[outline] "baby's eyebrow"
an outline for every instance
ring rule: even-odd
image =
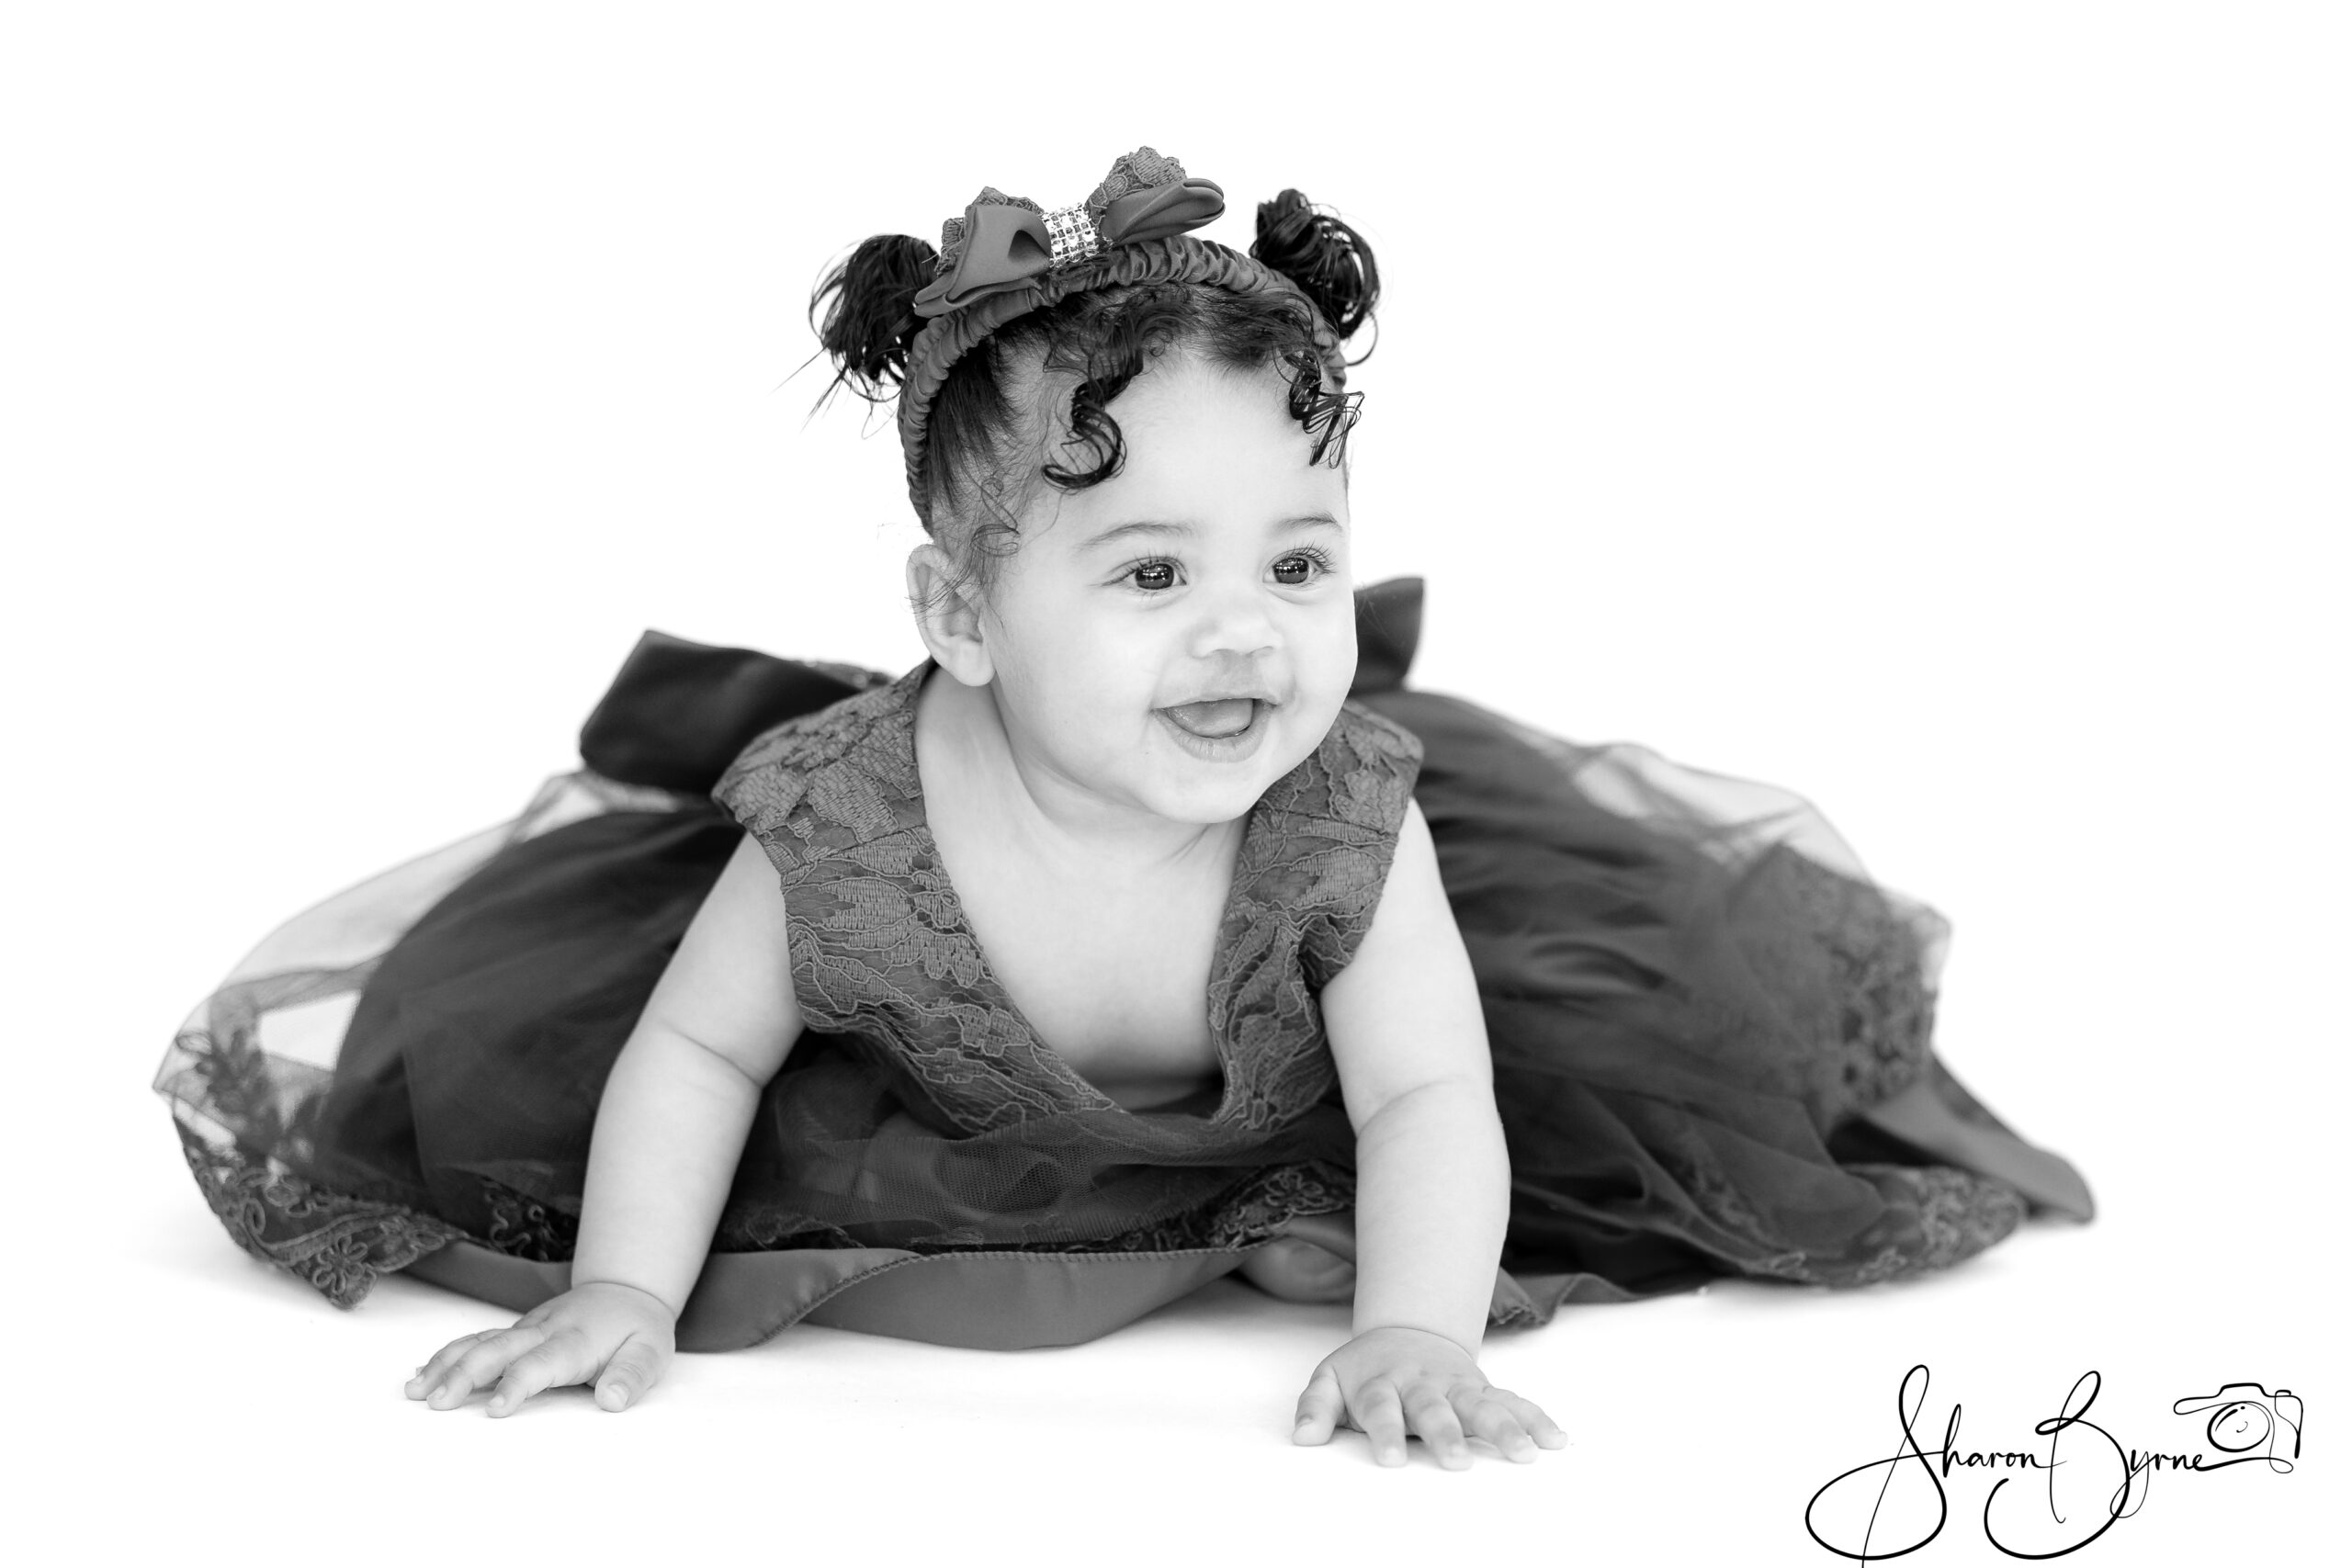
[[[1190,538],[1198,532],[1191,523],[1141,520],[1114,525],[1087,540],[1081,548],[1091,549],[1131,538]],[[1279,519],[1269,525],[1268,533],[1278,534],[1318,528],[1343,531],[1343,525],[1328,513],[1313,513]]]

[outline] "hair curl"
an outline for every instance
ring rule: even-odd
[[[1127,448],[1111,405],[1153,361],[1180,349],[1222,369],[1280,368],[1289,387],[1287,410],[1314,440],[1309,461],[1341,463],[1362,396],[1343,389],[1348,360],[1326,361],[1321,344],[1347,339],[1372,318],[1380,280],[1371,249],[1352,228],[1291,188],[1260,206],[1250,256],[1295,286],[1247,295],[1197,282],[1130,283],[1079,291],[1010,321],[955,363],[932,403],[922,466],[934,538],[946,520],[950,553],[986,587],[997,561],[1018,545],[1018,519],[1041,480],[1070,492],[1102,483],[1121,471]],[[818,405],[844,387],[871,403],[888,400],[903,384],[913,340],[924,324],[912,301],[937,270],[937,251],[908,235],[870,237],[820,280],[810,299],[810,321],[837,370]],[[1070,386],[1059,460],[1046,460],[1047,388],[1057,382]]]

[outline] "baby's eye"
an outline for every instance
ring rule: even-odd
[[[1175,569],[1173,563],[1161,560],[1143,562],[1129,570],[1128,576],[1137,588],[1152,592],[1173,587],[1175,582]]]
[[[1317,574],[1329,569],[1329,559],[1317,551],[1300,551],[1285,557],[1276,562],[1273,569],[1278,582],[1286,586],[1303,586],[1313,581]]]

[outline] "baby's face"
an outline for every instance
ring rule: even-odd
[[[1125,437],[1125,461],[1114,479],[1071,493],[1046,484],[1023,521],[1021,541],[991,590],[986,623],[1000,705],[1016,746],[1070,785],[1110,803],[1180,821],[1212,823],[1243,816],[1270,784],[1311,754],[1329,729],[1352,680],[1356,658],[1347,496],[1342,474],[1308,459],[1313,443],[1286,409],[1286,382],[1273,371],[1240,374],[1176,357],[1140,375],[1110,408]]]

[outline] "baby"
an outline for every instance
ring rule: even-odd
[[[1827,823],[1785,791],[1679,768],[1638,746],[1585,747],[1404,682],[1418,603],[1352,585],[1344,344],[1370,317],[1378,275],[1361,236],[1293,191],[1261,206],[1248,254],[1189,235],[1223,211],[1221,192],[1147,149],[1121,159],[1084,205],[1055,211],[987,189],[931,244],[888,235],[860,244],[811,302],[841,386],[895,403],[912,502],[929,537],[908,558],[906,590],[928,657],[901,676],[648,638],[582,735],[582,761],[514,825],[402,866],[281,927],[188,1021],[159,1074],[199,1188],[232,1237],[346,1307],[401,1269],[526,1313],[440,1349],[406,1388],[437,1410],[485,1394],[493,1416],[561,1383],[621,1411],[649,1393],[676,1350],[744,1347],[802,1320],[962,1345],[1069,1344],[1099,1336],[1234,1269],[1278,1298],[1353,1303],[1353,1335],[1313,1371],[1295,1411],[1300,1443],[1355,1427],[1386,1465],[1417,1436],[1451,1469],[1481,1439],[1517,1461],[1566,1439],[1536,1404],[1488,1384],[1476,1362],[1484,1328],[1738,1277],[1849,1289],[1956,1267],[2041,1212],[2092,1216],[2080,1173],[2019,1137],[1955,1078],[1930,1043],[1945,921],[1868,878]]]
[[[1046,1050],[1120,1108],[1149,1112],[1216,1086],[1223,1066],[1205,1000],[1253,806],[1327,743],[1357,665],[1345,441],[1354,405],[1337,392],[1336,328],[1351,331],[1369,308],[1368,261],[1328,254],[1335,230],[1292,193],[1281,216],[1303,226],[1355,292],[1333,303],[1233,253],[1139,231],[1215,192],[1146,152],[1121,163],[1134,216],[1107,202],[1083,242],[1137,259],[1124,271],[1073,258],[1058,269],[1089,281],[977,338],[993,299],[974,264],[934,279],[909,242],[871,241],[827,283],[826,343],[869,393],[901,379],[922,407],[909,452],[930,538],[909,557],[906,586],[930,660],[913,688],[912,741],[928,830],[984,963]],[[1449,1469],[1468,1464],[1472,1435],[1519,1461],[1566,1439],[1536,1404],[1488,1383],[1476,1364],[1507,1224],[1510,1180],[1477,992],[1421,813],[1407,800],[1374,918],[1314,998],[1354,1137],[1356,1261],[1352,1275],[1322,1249],[1281,1240],[1250,1255],[1244,1271],[1274,1294],[1326,1300],[1353,1288],[1353,1337],[1315,1368],[1296,1407],[1295,1440],[1321,1444],[1348,1424],[1391,1466],[1418,1435]],[[609,1411],[642,1399],[673,1355],[675,1323],[704,1265],[761,1096],[804,1032],[791,953],[797,911],[767,840],[747,834],[696,913],[613,1067],[596,1112],[570,1288],[505,1327],[443,1348],[407,1386],[411,1397],[452,1409],[485,1387],[495,1416],[554,1385],[588,1382]],[[907,357],[932,306],[967,338],[972,369],[941,396],[942,365]],[[978,263],[998,214],[1022,225],[1036,215],[984,198],[972,209],[963,261]]]

